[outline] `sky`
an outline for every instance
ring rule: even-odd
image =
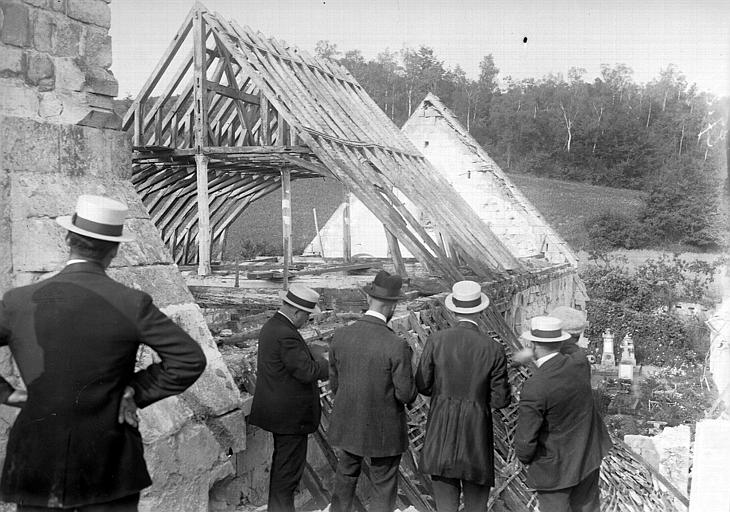
[[[586,68],[585,79],[591,81],[599,75],[601,64],[624,63],[634,70],[634,82],[645,83],[658,76],[661,69],[672,63],[697,87],[717,95],[730,96],[730,0],[441,0],[204,0],[206,7],[257,31],[311,52],[319,40],[328,40],[342,51],[359,49],[367,60],[386,49],[393,51],[427,45],[451,70],[458,64],[472,80],[477,78],[481,59],[491,52],[502,78],[541,78],[550,73],[562,73],[566,78],[569,67]],[[113,71],[119,82],[119,96],[136,95],[152,71],[193,4],[193,0],[114,0],[111,4],[112,17]]]

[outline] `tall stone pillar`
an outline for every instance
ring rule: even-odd
[[[141,429],[153,485],[143,492],[140,510],[208,512],[208,490],[218,481],[234,473],[231,455],[245,449],[245,422],[237,388],[218,351],[202,315],[145,208],[131,184],[131,144],[126,134],[116,129],[120,123],[111,108],[118,84],[111,72],[110,0],[0,0],[0,292],[47,277],[60,270],[66,261],[65,231],[53,221],[57,216],[72,214],[78,194],[86,193],[106,195],[126,202],[131,210],[127,224],[138,240],[124,244],[108,272],[112,278],[150,293],[156,304],[194,337],[202,347],[209,363],[198,382],[180,396],[168,398],[141,411]],[[0,405],[0,466],[4,457],[7,434],[16,411]],[[0,350],[0,371],[16,385],[22,385],[7,349]],[[138,365],[146,365],[156,356],[149,350],[141,352]]]

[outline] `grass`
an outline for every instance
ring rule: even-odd
[[[582,183],[543,178],[525,174],[508,174],[510,178],[547,220],[574,249],[578,250],[585,246],[587,238],[585,222],[594,216],[609,211],[617,211],[632,215],[638,211],[642,204],[642,192],[591,185]],[[316,178],[292,181],[292,246],[295,254],[299,254],[315,235],[312,209],[316,208],[320,229],[344,199],[344,187],[334,179]],[[233,259],[233,248],[237,240],[246,240],[263,248],[270,254],[281,254],[282,237],[280,192],[276,191],[252,204],[230,228],[226,259]]]

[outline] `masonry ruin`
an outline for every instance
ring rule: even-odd
[[[111,71],[110,0],[0,0],[0,291],[47,277],[61,268],[66,256],[62,230],[53,218],[71,213],[77,193],[99,193],[123,200],[131,207],[129,225],[138,240],[123,247],[109,272],[113,278],[151,293],[156,304],[201,343],[209,362],[205,374],[188,392],[142,410],[141,429],[154,486],[144,491],[139,510],[180,511],[233,510],[243,502],[260,505],[265,501],[271,445],[269,434],[246,425],[247,406],[255,386],[255,332],[275,306],[283,282],[258,279],[249,287],[233,288],[230,274],[213,275],[211,263],[224,246],[227,228],[254,200],[281,189],[284,230],[283,286],[293,277],[290,233],[290,181],[323,175],[337,177],[383,226],[389,257],[357,266],[345,235],[337,267],[371,273],[339,279],[330,261],[295,277],[324,292],[326,313],[304,333],[309,343],[326,344],[335,328],[352,319],[363,306],[359,285],[373,278],[372,269],[382,265],[410,277],[409,300],[400,306],[392,327],[419,353],[428,334],[454,322],[441,303],[449,284],[466,276],[480,281],[493,303],[481,318],[481,328],[503,344],[508,354],[520,347],[516,334],[525,319],[559,305],[582,305],[586,298],[576,272],[574,256],[546,223],[533,223],[533,241],[519,240],[519,233],[488,225],[413,140],[395,127],[344,68],[238,25],[196,3],[123,120],[114,115],[111,102],[118,89]],[[610,510],[673,510],[672,486],[619,441],[602,471],[602,491]],[[521,475],[501,471],[514,456],[511,444],[516,417],[514,404],[495,422],[498,481],[490,499],[490,510],[536,510],[537,503]],[[326,435],[331,396],[325,382],[322,387],[323,423],[312,441],[300,501],[322,507],[328,502],[335,456]],[[398,505],[433,511],[428,477],[419,473],[415,463],[429,406],[421,399],[410,413],[411,447],[400,468],[403,486]],[[4,448],[14,411],[1,406],[0,447]],[[433,118],[452,120],[437,98],[429,97],[420,112],[441,112]],[[517,389],[529,373],[513,368],[509,378]],[[5,375],[12,373],[13,362],[4,348],[0,363]],[[516,211],[531,212],[529,204],[518,198]],[[156,356],[148,351],[140,353],[140,366]],[[357,507],[361,511],[367,495],[367,481]],[[404,261],[401,246],[419,262]],[[450,131],[464,141],[457,122]],[[185,264],[194,264],[196,270],[180,273]]]

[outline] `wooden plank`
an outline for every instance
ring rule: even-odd
[[[251,104],[259,105],[260,101],[258,96],[246,93],[235,88],[222,85],[218,83],[208,81],[206,84],[207,89],[211,91],[231,99]]]
[[[398,239],[393,234],[388,228],[384,226],[387,241],[390,254],[397,274],[405,279],[407,276],[407,272],[402,256]]]
[[[291,177],[289,168],[284,168],[281,172],[282,206],[282,225],[283,247],[283,286],[284,290],[288,290],[289,272],[289,267],[292,260],[292,226],[291,203]]]
[[[261,125],[259,130],[260,134],[260,144],[263,146],[268,146],[271,144],[270,131],[269,108],[269,103],[263,92],[260,92],[259,112],[261,121]]]
[[[198,221],[199,230],[197,238],[198,244],[198,275],[206,276],[211,274],[210,261],[211,240],[210,227],[208,186],[208,174],[207,170],[208,156],[202,155],[196,155],[197,193],[197,199]]]
[[[350,262],[352,258],[351,243],[351,218],[350,214],[351,198],[351,194],[346,191],[345,196],[343,212],[343,258],[345,262]]]

